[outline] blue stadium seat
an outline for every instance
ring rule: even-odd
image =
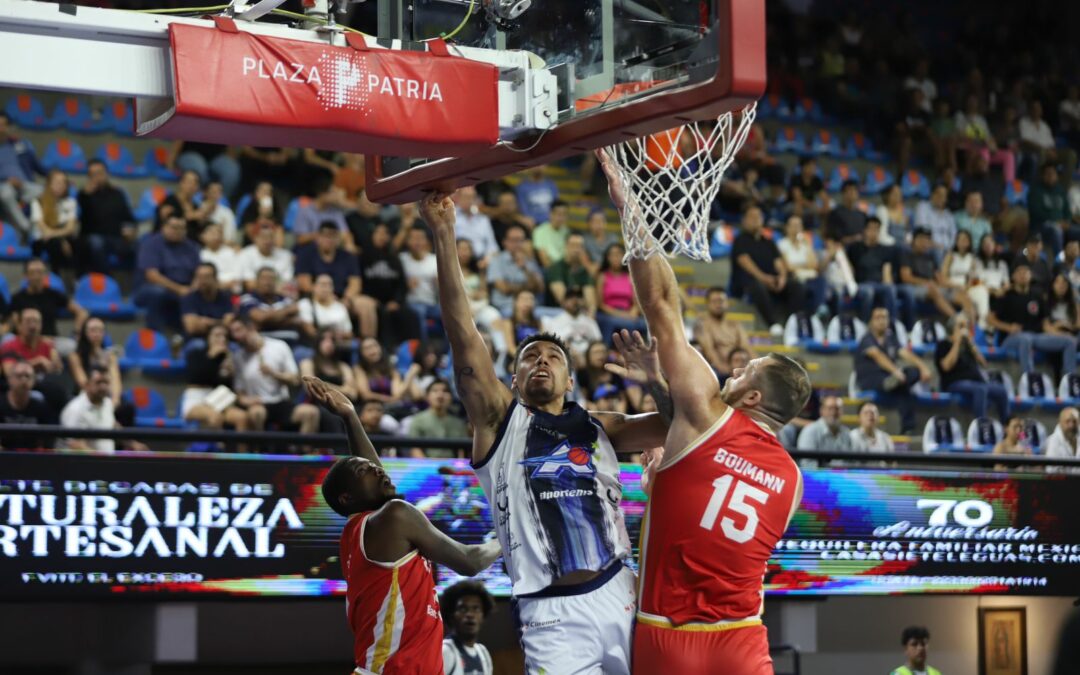
[[[912,387],[911,391],[916,401],[920,406],[929,407],[946,407],[960,401],[961,397],[953,393],[935,391],[922,383],[918,383]]]
[[[151,148],[146,152],[144,162],[144,167],[149,175],[160,180],[170,182],[176,182],[179,178],[179,172],[167,167],[169,151],[165,146],[157,146]]]
[[[845,163],[840,163],[835,166],[832,171],[826,184],[826,190],[830,193],[839,193],[842,187],[843,183],[849,180],[859,181],[859,174],[853,167]]]
[[[117,100],[103,109],[102,118],[103,122],[108,125],[108,129],[119,135],[126,136],[134,136],[134,115],[132,107],[126,102],[121,100]]]
[[[848,392],[850,398],[868,401],[875,402],[882,398],[877,391],[869,390],[860,390],[858,387],[856,374],[853,370],[849,376],[848,385]]]
[[[819,317],[815,314],[807,312],[798,312],[789,316],[785,324],[783,341],[786,346],[797,346],[808,350],[812,345],[823,346],[825,338],[825,329]]]
[[[782,153],[792,153],[803,154],[807,151],[805,138],[801,132],[793,127],[788,126],[780,129],[774,141],[773,147],[775,152]]]
[[[1061,404],[1071,406],[1076,406],[1080,405],[1080,373],[1065,373],[1059,384],[1057,396]]]
[[[835,134],[828,130],[823,129],[818,131],[810,138],[809,145],[809,149],[810,153],[817,156],[824,155],[834,157],[838,157],[842,154],[839,139]]]
[[[252,196],[251,193],[246,193],[238,200],[236,209],[234,212],[239,226],[243,224],[239,222],[244,212],[250,204],[252,200]]]
[[[158,206],[162,203],[169,193],[163,186],[155,185],[146,189],[141,196],[137,205],[133,210],[133,214],[139,222],[155,220]]]
[[[816,123],[821,122],[824,118],[820,104],[816,101],[808,97],[804,97],[797,102],[793,107],[793,114],[795,119],[799,121],[815,122]]]
[[[134,304],[124,300],[119,286],[113,278],[107,275],[98,273],[92,273],[84,276],[78,280],[74,294],[74,300],[92,314],[119,320],[125,320],[132,319],[136,313],[136,308]]]
[[[9,285],[6,276],[0,274],[0,297],[2,297],[5,303],[10,303],[11,299],[11,295]]]
[[[710,254],[714,260],[729,256],[731,251],[734,239],[737,234],[736,228],[730,225],[720,225],[715,230],[710,240]]]
[[[972,421],[968,428],[967,437],[967,444],[970,451],[975,452],[991,452],[996,444],[1003,438],[1003,431],[1002,424],[997,420],[987,417],[980,417]]]
[[[148,175],[146,167],[138,164],[128,148],[116,142],[111,142],[103,145],[95,152],[95,157],[103,161],[110,174],[120,177],[129,178],[142,178]]]
[[[956,419],[946,416],[932,416],[924,427],[923,440],[923,450],[928,453],[957,451],[964,450],[965,437],[960,424]]]
[[[1026,205],[1029,188],[1027,184],[1021,180],[1017,179],[1007,183],[1005,193],[1006,199],[1010,205]]]
[[[863,193],[871,196],[880,194],[889,188],[894,184],[894,177],[883,167],[877,166],[868,172],[864,181],[862,189]]]
[[[0,220],[0,260],[17,262],[30,259],[31,255],[31,249],[27,246],[22,245],[20,232],[15,226]]]
[[[841,156],[846,159],[854,159],[861,158],[871,162],[883,162],[886,156],[882,152],[875,150],[870,139],[863,134],[857,132],[852,135],[844,146]]]
[[[178,359],[172,358],[171,348],[168,341],[164,335],[150,329],[141,329],[131,334],[124,345],[124,356],[119,359],[119,365],[122,370],[139,369],[146,375],[168,375],[176,373],[182,374],[186,364],[182,358]]]
[[[311,203],[311,199],[305,196],[301,196],[293,199],[288,205],[284,217],[283,224],[285,232],[292,232],[294,228],[296,219],[301,208],[305,207]]]
[[[66,294],[68,290],[62,278],[56,272],[49,272],[49,273],[44,282],[44,287],[57,289]],[[27,280],[23,278],[19,286],[19,291],[27,288],[28,284]]]
[[[1036,371],[1022,373],[1017,385],[1016,396],[1014,406],[1019,410],[1029,410],[1036,407],[1051,409],[1058,407],[1056,392],[1049,375]]]
[[[170,416],[163,398],[158,392],[147,387],[134,387],[124,392],[123,398],[134,406],[136,411],[135,420],[135,427],[180,428],[184,426],[183,420]]]
[[[43,104],[39,99],[28,94],[18,94],[17,96],[9,100],[5,108],[5,112],[15,125],[24,129],[41,131],[52,130],[56,128],[51,117],[46,112]]]
[[[779,110],[787,108],[787,104],[779,95],[775,94],[769,94],[761,99],[757,105],[757,117],[760,119],[772,119],[779,116]]]
[[[929,199],[931,194],[931,186],[929,180],[921,173],[915,170],[910,170],[905,172],[901,179],[901,190],[902,194],[905,199],[917,198],[924,199]]]
[[[47,146],[41,161],[44,167],[49,170],[56,169],[69,173],[86,173],[87,161],[85,152],[80,145],[69,139],[61,138],[53,141]]]
[[[57,128],[62,127],[77,133],[100,133],[107,130],[107,124],[101,119],[95,119],[93,112],[88,102],[84,97],[68,96],[59,101],[54,110],[52,121]]]
[[[938,341],[944,338],[948,335],[942,325],[932,319],[919,319],[915,324],[910,334],[911,348],[914,353],[920,356],[932,354]]]
[[[1034,455],[1043,454],[1043,447],[1046,443],[1047,437],[1046,427],[1040,421],[1030,418],[1025,418],[1021,438],[1021,444],[1030,447]]]

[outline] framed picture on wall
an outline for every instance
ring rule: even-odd
[[[1028,675],[1026,632],[1026,609],[1022,607],[994,607],[978,609],[979,661],[979,675]]]

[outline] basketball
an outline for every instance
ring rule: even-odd
[[[589,462],[591,454],[585,449],[580,447],[575,447],[570,449],[567,456],[570,462],[576,465],[585,465]]]

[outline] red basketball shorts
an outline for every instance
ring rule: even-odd
[[[666,675],[670,673],[685,675],[773,675],[772,661],[769,653],[766,627],[761,624],[723,630],[679,630],[651,625],[639,620],[635,627],[632,662],[633,675]]]

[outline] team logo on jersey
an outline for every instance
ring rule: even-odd
[[[571,446],[568,440],[563,440],[549,455],[527,458],[519,462],[523,466],[536,466],[531,475],[532,478],[555,478],[567,473],[573,476],[588,477],[595,476],[596,470],[592,460],[592,453],[590,449],[580,446]]]

